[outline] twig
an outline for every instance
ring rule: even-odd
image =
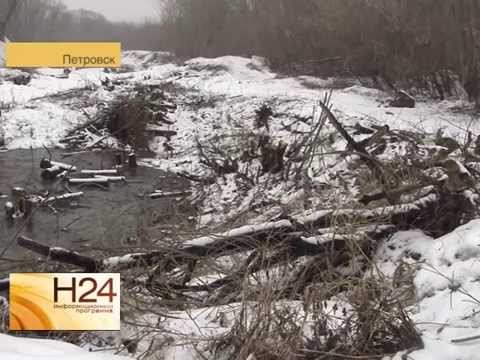
[[[46,150],[49,155],[49,162],[51,162],[51,161],[53,157],[53,156],[49,149],[44,145],[43,146],[45,150]]]
[[[476,340],[480,340],[480,335],[475,335],[477,336],[472,336],[463,338],[453,339],[450,341],[453,343],[461,343]]]
[[[368,153],[366,149],[352,138],[341,124],[334,115],[328,106],[323,102],[319,100],[319,104],[325,114],[335,128],[346,141],[350,148],[356,152],[363,155],[361,158],[364,163],[365,163],[375,176],[380,178],[381,185],[388,186],[389,185],[382,167],[378,160],[375,159],[375,157]]]

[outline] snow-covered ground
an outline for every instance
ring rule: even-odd
[[[125,357],[117,356],[100,351],[92,352],[78,347],[74,345],[62,342],[50,340],[34,339],[4,335],[0,334],[0,358],[3,360],[48,360],[60,358],[71,360],[125,360]]]
[[[417,303],[411,309],[415,323],[422,333],[425,349],[410,354],[411,359],[422,360],[436,359],[443,360],[453,359],[468,360],[478,359],[479,339],[455,342],[464,339],[480,336],[480,220],[475,220],[438,239],[433,239],[418,231],[402,232],[397,234],[378,251],[377,263],[384,274],[394,277],[394,270],[400,262],[409,264],[417,270],[414,276]]]
[[[0,120],[0,131],[8,149],[48,146],[60,146],[59,141],[71,127],[86,121],[84,111],[93,115],[100,102],[107,102],[117,93],[122,91],[120,86],[112,94],[101,87],[100,82],[107,76],[113,80],[122,79],[130,83],[166,84],[175,97],[178,108],[173,116],[176,123],[171,128],[179,133],[170,141],[176,155],[168,159],[163,146],[164,140],[159,138],[151,144],[156,154],[154,158],[144,159],[142,163],[168,170],[201,173],[205,171],[195,157],[195,141],[225,141],[217,136],[233,137],[242,131],[256,131],[253,125],[256,110],[265,104],[274,109],[272,126],[275,139],[290,144],[295,140],[284,127],[292,126],[291,119],[315,117],[316,103],[330,88],[335,87],[335,79],[318,79],[310,77],[289,78],[273,73],[257,58],[224,57],[215,59],[200,58],[191,60],[182,65],[164,62],[170,59],[166,53],[128,52],[124,58],[130,72],[119,74],[106,74],[99,69],[75,70],[68,79],[60,78],[61,70],[46,69],[40,70],[29,85],[25,86],[5,82],[0,85],[0,104],[3,110]],[[399,232],[379,249],[376,260],[379,268],[388,276],[394,277],[400,264],[406,264],[415,270],[413,274],[417,301],[411,308],[413,318],[422,333],[426,348],[409,354],[409,358],[418,360],[449,359],[467,360],[478,358],[479,339],[457,342],[451,341],[480,334],[480,220],[475,220],[440,238],[433,239],[418,231]],[[392,108],[382,105],[389,96],[378,90],[363,87],[353,80],[348,87],[334,89],[331,101],[335,113],[344,125],[353,125],[360,120],[364,124],[388,125],[392,128],[416,131],[433,135],[441,127],[445,134],[463,141],[467,130],[480,134],[480,123],[467,113],[455,110],[465,103],[460,99],[418,102],[414,109]],[[19,360],[49,359],[60,356],[70,359],[118,359],[118,357],[97,352],[89,352],[68,344],[0,335],[0,359]],[[168,320],[163,326],[171,333],[189,334],[193,344],[197,338],[221,334],[229,329],[218,324],[218,313],[222,309],[203,309],[194,314],[180,313],[177,320]],[[234,181],[227,177],[219,198],[205,205],[204,211],[215,215],[205,216],[202,222],[227,220],[229,213],[228,205],[236,192]],[[174,335],[174,342],[164,342],[161,351],[165,359],[195,359],[195,346],[176,344]],[[298,195],[289,184],[275,184],[264,197],[276,197],[282,188],[291,197]],[[235,209],[237,213],[260,195],[252,191]],[[355,188],[336,193],[331,203],[343,202],[342,197],[351,197]],[[295,124],[299,131],[310,129],[301,124]],[[81,90],[72,97],[68,97],[68,91]],[[268,213],[258,217],[267,221]],[[74,97],[81,97],[82,102],[76,102]],[[65,97],[52,96],[66,93]]]
[[[254,116],[254,112],[261,104],[268,104],[275,108],[275,113],[287,116],[311,116],[317,101],[335,84],[334,79],[325,80],[308,77],[289,78],[280,76],[272,72],[255,58],[224,57],[215,59],[198,58],[188,61],[182,66],[170,63],[158,65],[142,52],[128,52],[126,57],[129,68],[138,70],[130,73],[106,74],[100,69],[77,69],[66,79],[57,77],[63,72],[57,69],[40,69],[29,85],[14,85],[10,82],[0,83],[0,105],[14,109],[3,113],[2,126],[6,133],[6,146],[11,149],[43,145],[55,145],[72,125],[82,120],[82,109],[72,108],[71,101],[50,99],[48,96],[76,89],[92,88],[91,93],[86,91],[87,97],[95,99],[97,104],[109,100],[112,96],[100,87],[100,81],[106,77],[113,79],[127,79],[132,83],[152,84],[167,83],[183,89],[183,100],[194,97],[199,101],[193,112],[194,105],[181,106],[175,116],[179,133],[172,142],[180,148],[189,148],[195,136],[206,137],[219,126],[228,126],[238,120],[247,123]],[[385,107],[380,104],[389,96],[378,90],[362,87],[353,80],[350,87],[333,90],[332,103],[336,114],[347,121],[355,122],[360,120],[396,128],[434,132],[444,127],[447,135],[464,135],[465,130],[477,131],[480,125],[470,115],[453,110],[463,102],[455,100],[419,102],[415,109]],[[26,124],[25,118],[31,119],[31,124]],[[17,126],[18,116],[22,119]],[[159,156],[163,150],[159,147]],[[33,134],[35,141],[30,141]],[[175,158],[172,163],[179,161]]]

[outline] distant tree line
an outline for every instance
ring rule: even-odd
[[[358,75],[378,75],[393,80],[443,69],[450,69],[459,74],[471,96],[478,99],[479,91],[480,0],[160,0],[164,15],[161,34],[162,46],[184,56],[217,56],[225,54],[249,55],[253,54],[268,57],[274,66],[297,69],[302,63],[321,74],[348,73]]]
[[[156,22],[141,24],[111,23],[103,16],[91,11],[73,11],[54,0],[17,0],[18,6],[6,27],[8,35],[17,41],[88,40],[122,41],[124,49],[169,50],[182,57],[213,57],[229,54],[246,56],[257,55],[267,57],[277,69],[285,71],[305,71],[319,75],[351,74],[356,75],[378,75],[392,81],[449,68],[459,75],[472,98],[480,99],[480,68],[479,64],[480,42],[480,0],[158,0],[161,17]],[[0,17],[7,14],[8,4],[15,0],[2,0],[0,4]]]
[[[123,22],[110,22],[101,14],[87,10],[70,10],[63,4],[54,0],[1,0],[0,5],[0,26],[12,3],[16,3],[16,7],[6,26],[5,33],[8,37],[16,41],[121,41],[125,49],[148,49],[157,50],[161,47],[158,40],[159,22],[138,24]]]

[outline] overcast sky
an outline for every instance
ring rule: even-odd
[[[104,15],[108,19],[114,21],[121,21],[140,22],[148,18],[152,18],[158,16],[158,0],[132,0],[128,1],[122,0],[59,0],[71,9],[79,9],[81,8],[95,11]]]

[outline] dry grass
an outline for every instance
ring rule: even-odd
[[[220,358],[239,359],[375,359],[407,349],[422,347],[422,340],[403,305],[399,300],[391,284],[374,277],[358,282],[352,282],[348,284],[342,300],[328,297],[325,288],[335,284],[319,284],[309,287],[299,302],[284,302],[277,299],[273,290],[266,286],[254,301],[244,302],[240,313],[230,331],[213,344],[213,352]]]
[[[351,260],[333,263],[339,253],[333,252],[292,261],[253,276],[248,276],[237,284],[241,308],[229,332],[212,343],[210,348],[217,359],[279,359],[380,359],[389,354],[393,354],[403,350],[422,347],[423,343],[406,309],[414,297],[413,276],[390,279],[378,273],[365,252],[366,248],[360,248],[357,241],[351,240],[343,258]],[[269,252],[264,251],[265,258]]]

